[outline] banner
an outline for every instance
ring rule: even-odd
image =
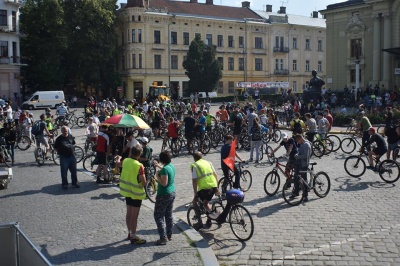
[[[269,88],[273,87],[284,88],[289,88],[289,82],[238,82],[237,85],[237,87],[242,88]]]
[[[223,160],[224,163],[233,171],[234,171],[235,163],[236,151],[237,139],[235,138],[232,143],[231,146],[230,151],[228,157]]]

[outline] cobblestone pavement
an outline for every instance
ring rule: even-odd
[[[308,202],[292,208],[284,202],[280,190],[275,197],[270,197],[265,194],[263,187],[264,177],[273,167],[264,163],[258,165],[252,164],[248,167],[253,177],[253,185],[246,195],[244,204],[251,212],[255,225],[255,233],[249,241],[241,242],[236,239],[227,223],[219,227],[215,224],[209,229],[202,229],[200,233],[206,239],[222,265],[400,265],[399,251],[400,241],[400,208],[398,203],[400,198],[398,184],[386,184],[373,172],[369,170],[360,178],[352,178],[345,173],[343,165],[345,157],[340,151],[320,159],[311,159],[319,164],[314,169],[329,173],[331,181],[331,191],[326,198],[320,199],[311,191]],[[150,261],[155,250],[159,250],[153,263],[161,263],[169,257],[187,259],[187,264],[198,263],[195,250],[188,247],[186,240],[176,241],[176,253],[165,255],[163,249],[149,245],[135,248],[121,241],[125,236],[125,228],[123,220],[124,205],[118,198],[117,194],[107,187],[98,188],[91,179],[80,174],[82,188],[78,191],[70,189],[64,193],[59,187],[59,179],[58,168],[52,166],[38,167],[32,163],[33,167],[28,168],[24,166],[15,170],[15,179],[7,191],[0,191],[1,217],[7,217],[6,221],[19,220],[22,228],[37,245],[47,244],[47,248],[42,248],[53,263],[86,263],[102,264],[118,262],[140,264]],[[182,156],[172,159],[178,174],[176,178],[177,194],[174,213],[175,217],[186,221],[187,204],[192,200],[191,178],[189,166],[193,159],[185,151]],[[147,229],[138,231],[149,239],[156,240],[156,232],[151,213],[141,211],[139,226]],[[219,146],[204,157],[212,161],[221,177]],[[161,140],[153,140],[150,144],[156,153],[160,152]],[[238,151],[244,159],[249,159],[249,151]],[[133,249],[140,249],[141,256],[130,253]],[[24,190],[18,182],[29,182]],[[86,228],[78,231],[82,234],[75,234],[77,228]],[[45,208],[36,207],[46,202]],[[213,106],[212,110],[213,114],[217,106]],[[284,153],[283,148],[277,154]],[[33,224],[32,229],[26,224]],[[55,237],[60,233],[63,237]],[[38,173],[32,176],[33,171]]]

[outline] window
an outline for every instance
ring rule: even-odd
[[[228,60],[228,70],[234,70],[234,58],[233,57],[229,57]]]
[[[140,29],[138,29],[138,42],[141,43],[142,41],[142,30]]]
[[[255,48],[257,49],[261,49],[263,48],[263,44],[262,39],[261,37],[255,37]]]
[[[239,48],[243,48],[244,46],[244,37],[243,36],[239,36]]]
[[[295,93],[297,90],[297,81],[293,81],[292,85],[293,83],[292,88]]]
[[[318,71],[321,72],[322,72],[322,61],[318,61]]]
[[[122,56],[122,68],[124,71],[125,67],[125,56]]]
[[[136,16],[132,15],[131,20],[133,23],[135,21],[135,17]]]
[[[297,49],[297,38],[293,38],[293,46],[292,44],[293,48],[293,49]]]
[[[261,71],[263,70],[262,65],[262,58],[255,58],[255,71]]]
[[[183,61],[184,63],[187,59],[187,56],[185,56],[187,55],[183,56]]]
[[[177,43],[177,32],[171,32],[171,44],[172,44],[176,45]]]
[[[356,81],[356,71],[355,69],[351,69],[350,72],[350,82],[355,83]],[[359,69],[359,82],[363,81],[362,80],[361,75],[361,69]]]
[[[135,69],[136,67],[136,55],[134,54],[132,54],[132,68]]]
[[[0,26],[7,26],[7,10],[0,10]]]
[[[232,81],[228,82],[228,93],[234,93],[234,82],[230,82]]]
[[[161,40],[160,31],[156,30],[154,32],[154,43],[156,44],[160,44],[161,42]]]
[[[189,33],[187,32],[183,32],[183,44],[185,45],[189,45]]]
[[[178,69],[178,56],[176,55],[171,55],[171,69]]]
[[[284,59],[280,59],[280,69],[283,70],[284,69],[283,60]]]
[[[293,60],[293,71],[297,71],[297,60]]]
[[[362,40],[360,39],[352,39],[351,42],[351,57],[353,58],[361,56],[362,46]]]
[[[217,59],[220,65],[222,71],[223,69],[223,57],[218,57]]]
[[[322,40],[318,40],[318,51],[322,51]]]
[[[275,69],[279,69],[279,59],[276,59],[275,62]]]
[[[308,60],[306,60],[306,64],[305,67],[306,71],[310,71],[310,61]]]
[[[138,68],[141,69],[142,69],[142,54],[139,54],[139,63]]]
[[[208,45],[212,45],[212,34],[206,34],[206,39],[205,44]]]
[[[124,32],[122,32],[121,37],[121,41],[123,45],[125,43],[124,39],[125,40],[124,36]]]
[[[223,35],[218,35],[218,41],[217,46],[219,47],[223,47]]]
[[[135,29],[132,29],[132,40],[131,38],[132,43],[135,43],[136,42],[136,38]]]
[[[6,41],[0,41],[0,56],[3,57],[8,57],[8,42]]]
[[[220,81],[218,84],[218,93],[221,93],[222,95],[223,91],[223,82]]]
[[[228,36],[228,47],[233,48],[234,46],[234,40],[233,36]]]
[[[310,40],[308,39],[306,39],[306,48],[304,49],[309,50],[310,50]]]
[[[277,70],[281,69],[279,70],[283,70],[283,59],[276,59],[275,65],[275,69]]]
[[[154,68],[157,69],[161,69],[161,55],[154,55]]]
[[[244,71],[244,58],[239,58],[239,69],[240,71]]]
[[[138,19],[138,21],[141,21],[141,16],[139,14]]]
[[[284,44],[284,37],[278,36],[276,36],[275,43],[275,47],[278,48],[282,48],[283,50]]]

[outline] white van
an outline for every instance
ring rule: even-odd
[[[26,101],[22,103],[22,108],[31,110],[39,108],[56,108],[65,100],[63,91],[37,91]]]

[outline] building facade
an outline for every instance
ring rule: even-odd
[[[221,65],[223,74],[217,89],[218,95],[234,95],[238,82],[287,82],[297,91],[301,91],[309,81],[312,69],[319,69],[319,75],[324,77],[325,67],[325,21],[315,14],[309,18],[299,16],[287,15],[284,8],[280,8],[279,12],[272,12],[272,6],[268,5],[266,11],[251,11],[249,2],[242,2],[242,7],[234,7],[214,5],[212,0],[206,0],[206,3],[199,3],[195,0],[184,2],[164,0],[128,0],[127,4],[122,4],[119,13],[121,23],[118,29],[121,52],[121,57],[119,61],[119,69],[123,79],[123,94],[129,99],[133,98],[142,99],[148,91],[148,87],[155,83],[159,85],[170,85],[172,90],[182,96],[187,96],[188,87],[188,79],[182,66],[190,45],[196,34],[200,34],[201,38],[207,44],[216,46],[217,58]]]
[[[19,8],[22,4],[20,0],[5,0],[0,2],[0,97],[5,97],[15,102],[19,96],[20,90],[20,45],[19,22]]]
[[[352,0],[327,6],[327,9],[319,12],[326,17],[327,35],[327,82],[326,86],[335,90],[353,86],[361,88],[365,88],[369,85],[375,87],[377,84],[380,88],[391,89],[400,84],[400,0]]]

